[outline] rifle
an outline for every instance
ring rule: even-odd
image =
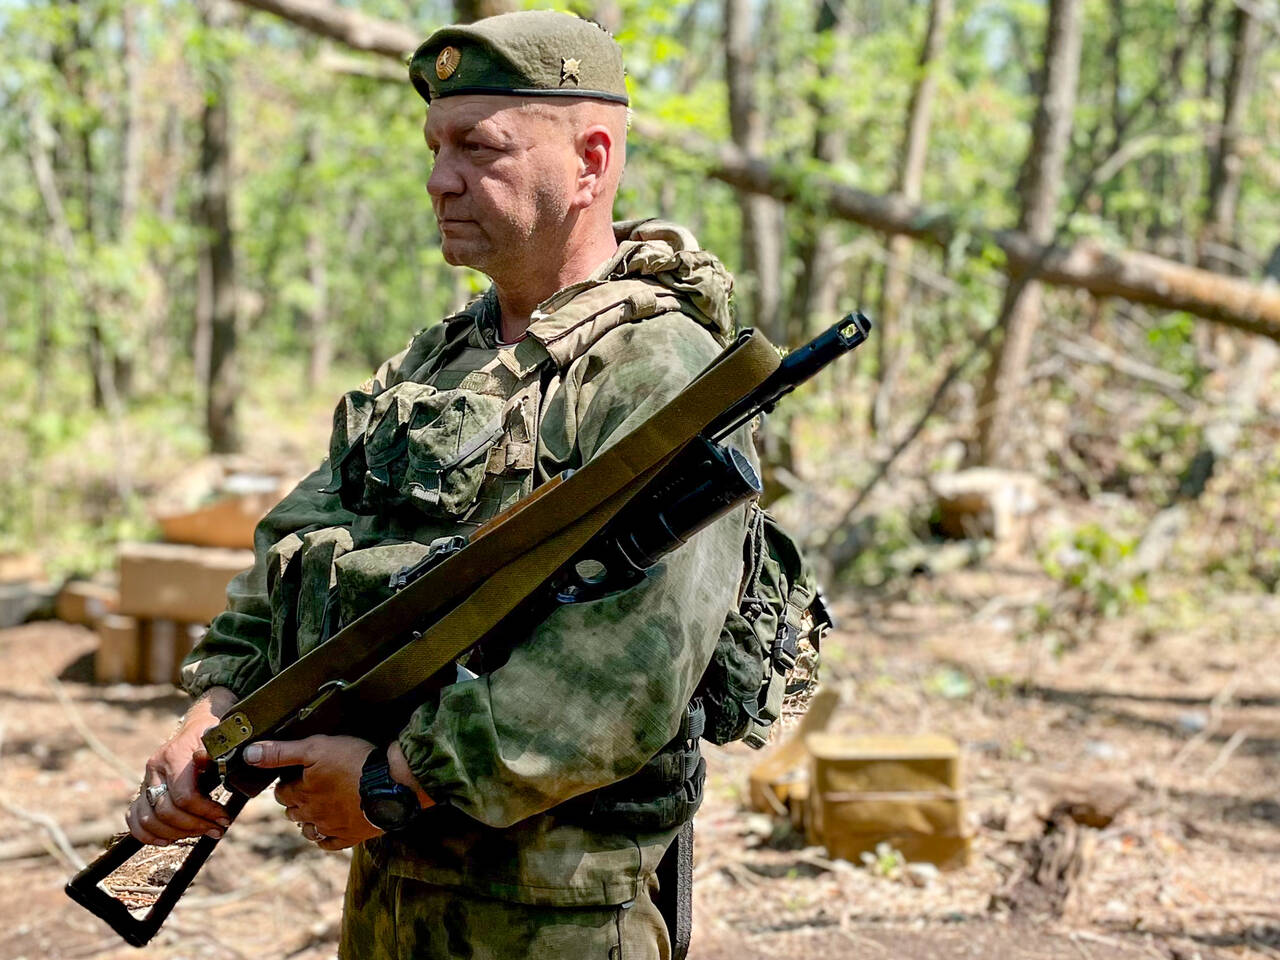
[[[318,733],[351,733],[379,742],[382,734],[399,729],[430,689],[444,684],[449,664],[488,638],[528,635],[528,624],[541,622],[560,606],[602,598],[631,587],[659,570],[661,559],[707,525],[761,493],[761,481],[746,456],[721,442],[756,416],[770,412],[782,397],[866,340],[872,322],[855,312],[782,359],[761,335],[748,330],[663,409],[581,469],[562,473],[467,536],[444,537],[432,542],[422,560],[392,576],[393,594],[238,702],[202,739],[213,762],[197,778],[202,792],[229,791],[226,810],[233,821],[249,798],[289,771],[258,770],[242,761],[243,748],[262,739],[300,739]],[[127,833],[67,883],[67,895],[105,921],[133,947],[148,943],[220,841],[200,836],[149,909],[131,909],[102,883],[145,846]]]

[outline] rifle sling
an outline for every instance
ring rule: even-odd
[[[759,332],[747,331],[654,415],[562,482],[551,481],[479,529],[467,547],[415,580],[239,701],[231,712],[202,738],[211,756],[220,757],[251,738],[264,738],[314,700],[326,684],[359,680],[360,699],[391,699],[416,687],[434,671],[458,656],[484,635],[475,631],[493,619],[484,609],[486,603],[509,614],[637,493],[649,478],[721,413],[764,381],[780,364],[778,353]],[[462,596],[466,599],[420,637],[405,643],[413,629]]]
[[[572,558],[607,523],[662,465],[654,468],[585,516],[574,520],[562,530],[520,556],[478,586],[470,596],[424,632],[370,670],[342,693],[349,706],[352,699],[367,703],[382,703],[406,694],[445,667],[472,646],[486,638],[508,615],[514,612],[552,574]]]

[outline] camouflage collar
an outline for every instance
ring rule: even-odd
[[[618,222],[613,226],[619,245],[615,253],[586,278],[561,289],[534,308],[526,338],[514,347],[499,345],[500,313],[496,288],[492,286],[463,313],[471,316],[479,345],[498,350],[504,365],[521,377],[551,357],[563,369],[586,345],[615,325],[667,310],[678,309],[705,327],[721,342],[726,344],[734,329],[729,303],[733,279],[714,256],[702,250],[689,230],[658,219]]]

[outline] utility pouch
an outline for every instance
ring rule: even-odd
[[[634,774],[620,781],[567,802],[558,809],[580,822],[600,825],[603,829],[643,833],[659,832],[675,828],[691,820],[703,800],[707,764],[700,751],[699,740],[705,730],[705,711],[701,703],[695,700],[688,705],[679,730],[670,742]]]
[[[479,497],[486,472],[489,451],[505,432],[506,406],[503,398],[459,389],[432,392],[419,397],[413,405],[407,430],[407,460],[400,489],[411,505],[432,518],[468,519]]]
[[[333,479],[327,492],[338,492],[345,508],[359,514],[391,513],[440,521],[483,521],[529,490],[533,467],[532,420],[537,403],[537,382],[509,399],[495,393],[462,388],[439,390],[428,384],[403,381],[374,396],[355,391],[345,396],[337,408],[330,457]]]
[[[727,615],[718,643],[697,691],[707,710],[706,739],[718,744],[740,739],[757,750],[766,743],[773,723],[781,716],[784,697],[789,691],[787,682],[801,655],[801,645],[807,643],[816,654],[822,632],[832,624],[814,576],[794,539],[765,511],[753,505],[744,546],[744,574],[740,606]]]

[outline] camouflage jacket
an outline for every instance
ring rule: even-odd
[[[652,221],[619,225],[620,250],[587,280],[562,290],[539,307],[526,339],[516,347],[496,346],[498,312],[492,291],[462,313],[420,333],[365,386],[344,396],[336,412],[329,459],[268,514],[256,531],[256,564],[228,587],[228,607],[184,665],[184,684],[194,696],[217,684],[243,695],[385,596],[388,573],[414,562],[434,537],[469,530],[549,477],[587,461],[657,411],[720,351],[731,333],[728,273],[681,228]],[[620,903],[630,899],[655,866],[671,834],[638,836],[569,817],[562,802],[632,774],[671,739],[712,652],[741,578],[744,517],[737,512],[712,525],[667,559],[665,573],[612,598],[562,608],[466,681],[451,684],[419,707],[398,737],[413,773],[438,804],[406,830],[369,842],[374,861],[394,873],[520,902],[556,905]]]

